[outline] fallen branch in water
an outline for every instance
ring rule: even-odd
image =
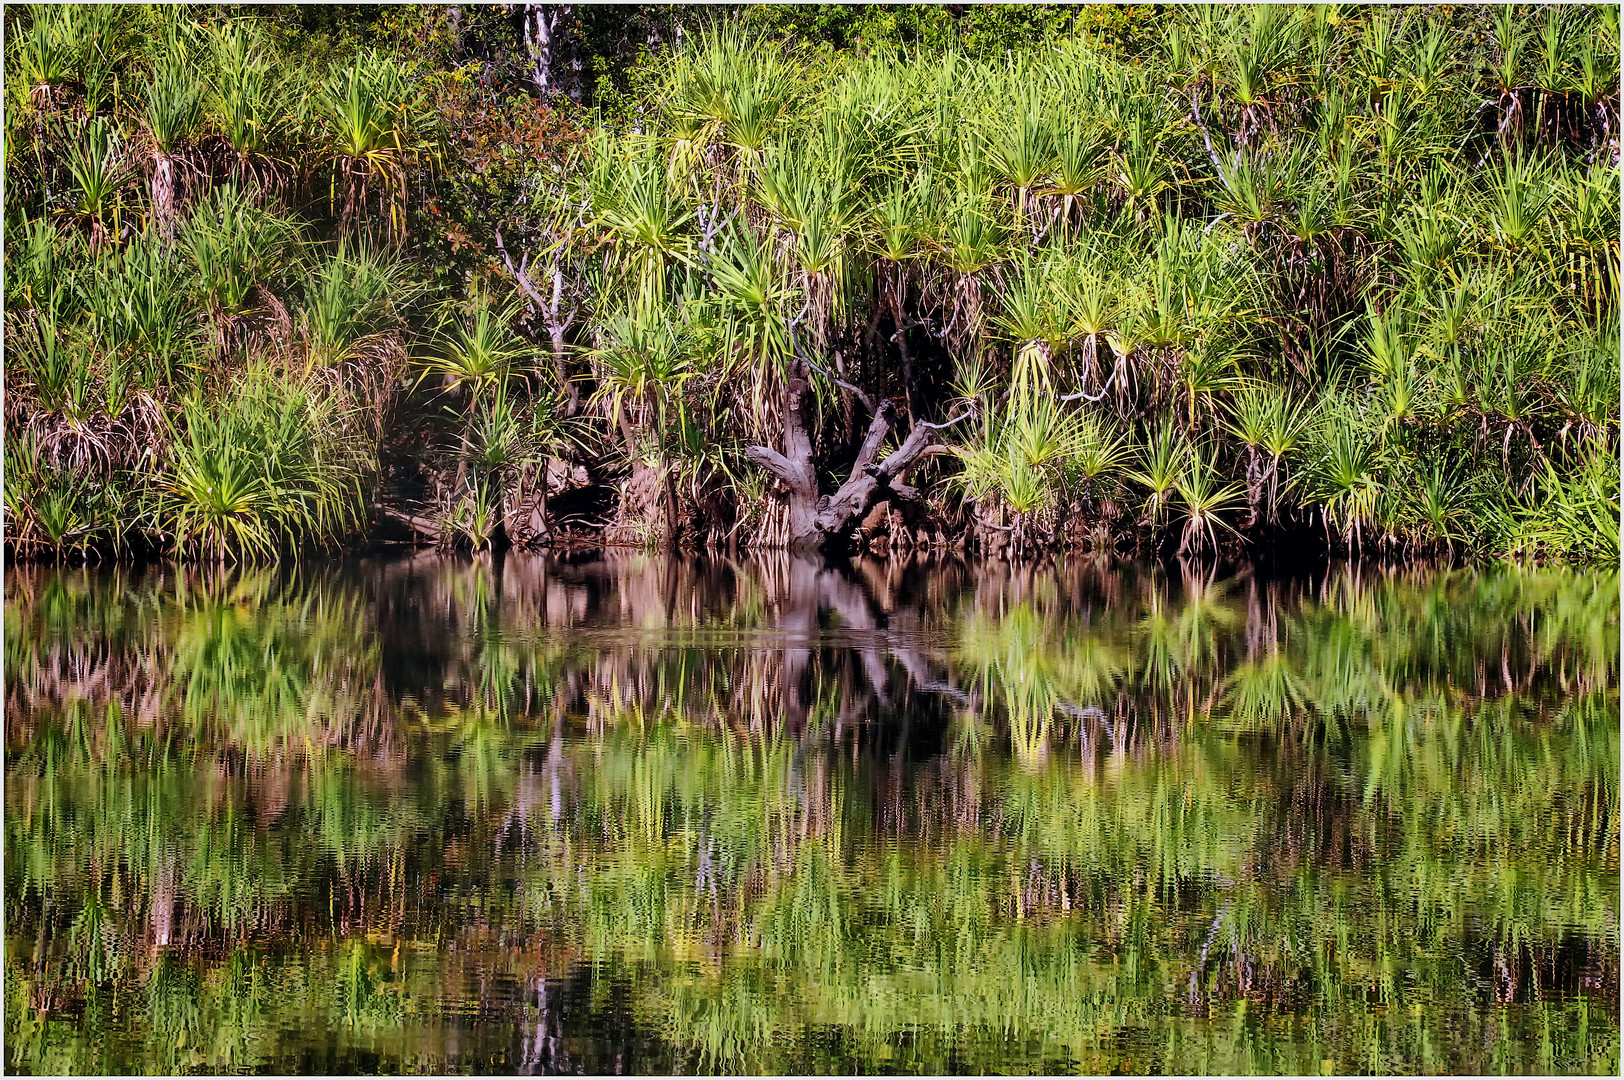
[[[391,507],[383,506],[376,506],[375,512],[405,525],[414,531],[436,541],[440,539],[442,531],[438,524],[428,519],[409,514]]]

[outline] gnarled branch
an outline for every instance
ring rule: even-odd
[[[781,454],[763,446],[752,446],[745,449],[745,455],[748,460],[764,468],[793,487],[797,485],[801,478],[799,472],[791,462]]]

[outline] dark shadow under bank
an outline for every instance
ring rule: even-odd
[[[1284,576],[1321,573],[1329,565],[1350,562],[1385,568],[1403,567],[1440,569],[1501,564],[1509,560],[1470,556],[1464,551],[1440,549],[1429,554],[1388,550],[1378,544],[1350,550],[1328,543],[1322,530],[1306,526],[1274,529],[1255,539],[1229,538],[1216,550],[1182,553],[1175,537],[1163,537],[1159,542],[1136,534],[1111,549],[1072,544],[1020,551],[987,550],[938,530],[935,542],[872,542],[862,534],[835,538],[816,551],[730,546],[718,548],[607,542],[599,532],[562,532],[545,544],[514,546],[498,535],[490,550],[472,552],[447,548],[428,541],[405,520],[380,512],[366,538],[348,546],[328,549],[284,546],[274,561],[294,565],[342,564],[361,559],[408,558],[429,552],[455,558],[497,563],[508,557],[542,557],[572,563],[614,552],[658,553],[678,558],[742,560],[793,557],[838,566],[866,559],[925,565],[994,563],[1035,569],[1076,560],[1096,562],[1154,562],[1169,566],[1192,566],[1224,576],[1241,569]],[[19,556],[8,541],[4,548],[4,566],[140,567],[177,564],[172,552],[146,547],[132,547],[116,558],[93,553]],[[180,565],[212,565],[212,560],[181,559]]]
[[[610,517],[616,495],[612,487],[589,483],[549,502],[561,523],[542,539],[515,545],[499,524],[486,549],[474,551],[447,538],[418,504],[372,504],[364,530],[349,541],[324,546],[283,541],[269,560],[251,556],[227,558],[226,562],[322,564],[365,558],[407,557],[427,552],[488,561],[510,555],[553,557],[570,562],[592,553],[619,551],[659,552],[680,558],[773,559],[787,554],[837,565],[866,557],[928,564],[993,562],[1035,568],[1078,559],[1199,566],[1223,574],[1242,567],[1273,574],[1317,573],[1333,563],[1354,562],[1377,567],[1454,568],[1502,564],[1553,565],[1551,560],[1524,555],[1508,558],[1473,550],[1469,543],[1418,547],[1374,539],[1363,544],[1347,543],[1312,521],[1292,520],[1219,533],[1217,546],[1184,551],[1177,530],[1127,526],[1113,534],[1062,528],[1058,537],[1016,544],[994,528],[977,527],[966,508],[949,515],[910,516],[882,500],[869,519],[848,532],[831,535],[815,546],[696,544],[687,539],[693,523],[685,523],[683,537],[675,546],[660,541],[664,526],[586,524]],[[137,568],[153,564],[211,564],[218,560],[176,556],[171,549],[135,539],[114,552],[95,550],[20,553],[7,536],[3,550],[4,565],[123,566]]]

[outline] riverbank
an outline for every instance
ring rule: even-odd
[[[1020,558],[1105,549],[1190,555],[1304,545],[1342,552],[1609,564],[1619,561],[1618,10],[1606,7],[1376,9],[1339,12],[1325,7],[717,10],[555,7],[219,10],[15,6],[7,14],[5,542],[9,558],[263,560],[371,540],[426,541],[453,550],[543,547],[561,537],[695,550],[948,548]]]

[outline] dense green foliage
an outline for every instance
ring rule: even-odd
[[[1290,537],[1339,547],[1610,561],[1619,557],[1618,13],[1616,8],[933,8],[555,11],[550,51],[537,52],[533,11],[320,8],[258,12],[69,6],[6,11],[6,542],[19,554],[168,550],[208,558],[266,555],[290,543],[354,537],[379,503],[407,505],[445,544],[537,543],[559,528],[547,498],[576,487],[575,518],[609,518],[613,535],[766,544],[782,539],[782,498],[744,448],[780,448],[789,381],[808,378],[820,396],[813,454],[826,479],[848,470],[874,410],[892,398],[907,423],[957,420],[912,478],[923,500],[896,508],[891,542],[950,533],[990,550],[1138,544],[1186,551]],[[559,73],[537,97],[541,59]]]
[[[1073,561],[1056,574],[861,564],[851,578],[784,563],[694,566],[632,556],[614,564],[401,562],[347,571],[179,570],[106,576],[25,567],[9,576],[5,617],[7,1066],[37,1072],[475,1070],[613,1070],[616,1046],[633,1042],[625,1071],[824,1072],[1617,1072],[1618,1051],[1618,576],[1518,569],[1391,575],[1338,567],[1315,581],[1217,580]],[[845,608],[837,630],[797,638],[797,614],[814,579],[890,611],[889,629],[865,633]]]

